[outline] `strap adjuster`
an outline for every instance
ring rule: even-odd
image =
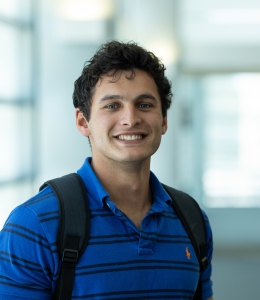
[[[69,263],[76,264],[76,263],[78,259],[78,254],[79,256],[78,250],[73,249],[69,249],[65,248],[63,252],[63,254],[62,261],[66,263]]]
[[[201,265],[203,270],[206,270],[204,269],[208,266],[209,262],[207,257],[205,255],[205,257],[201,259]]]

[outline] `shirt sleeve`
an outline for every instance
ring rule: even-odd
[[[45,231],[35,212],[23,205],[16,208],[10,215],[0,233],[0,299],[15,299],[35,299],[44,300],[51,299],[51,295],[54,287],[53,286],[58,274],[57,267],[55,263],[55,250],[46,237]]]
[[[209,264],[202,274],[202,299],[204,300],[208,299],[213,296],[213,292],[212,285],[213,285],[211,277],[212,273],[212,263],[213,247],[213,243],[212,232],[208,218],[205,213],[204,211],[203,213],[206,227],[207,243],[207,256],[209,263]]]

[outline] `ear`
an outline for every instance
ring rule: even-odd
[[[166,115],[163,119],[162,126],[162,135],[166,133],[168,126],[167,117]]]
[[[80,133],[84,136],[90,136],[91,134],[89,127],[89,123],[88,122],[84,116],[82,112],[79,108],[77,108],[75,113],[76,117],[76,125]]]

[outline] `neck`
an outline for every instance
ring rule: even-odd
[[[150,158],[142,163],[131,162],[127,163],[126,162],[122,163],[106,161],[107,162],[96,160],[93,156],[92,163],[92,167],[104,187],[110,195],[111,200],[116,204],[118,208],[124,212],[139,228],[143,218],[151,206],[152,202],[152,196],[149,185],[150,173]]]

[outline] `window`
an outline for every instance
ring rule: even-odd
[[[30,16],[31,14],[31,4],[29,0],[0,0],[0,107],[0,147],[1,151],[0,160],[0,199],[1,203],[0,226],[1,226],[12,208],[22,201],[24,201],[31,191],[32,180],[34,171],[32,161],[33,138],[32,133],[33,96],[32,93],[32,46],[33,28]]]
[[[219,75],[212,75],[205,77],[202,81],[202,86],[204,102],[203,122],[204,134],[204,151],[203,174],[204,204],[210,207],[260,207],[260,159],[259,159],[260,147],[260,74],[244,73],[239,74]]]

